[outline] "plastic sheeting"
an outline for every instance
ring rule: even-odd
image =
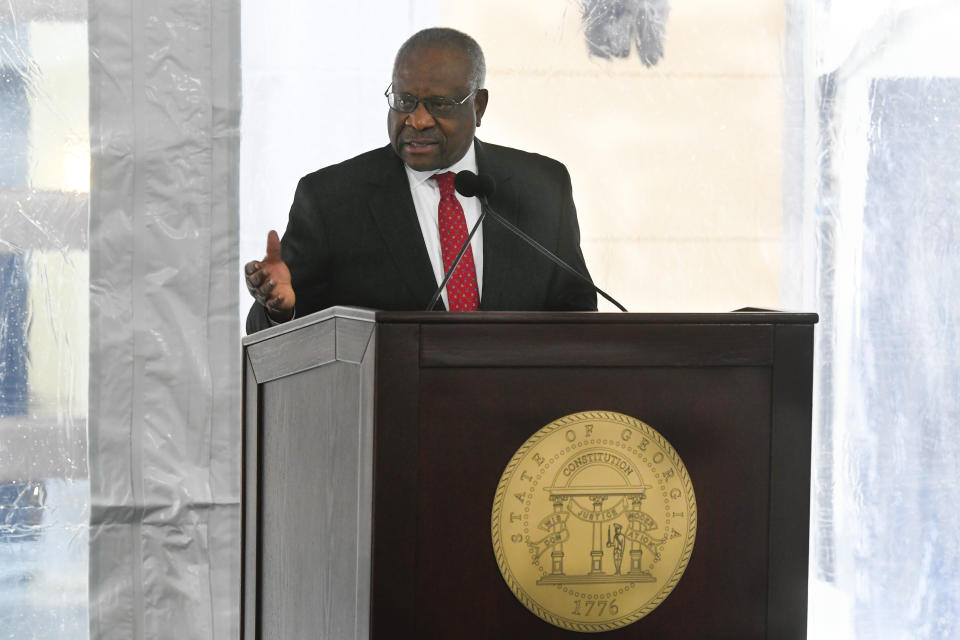
[[[960,376],[958,328],[960,305],[953,294],[960,289],[960,231],[955,217],[960,198],[960,49],[955,38],[960,26],[960,7],[956,3],[907,0],[864,3],[819,3],[812,15],[810,48],[816,53],[816,146],[809,151],[818,173],[815,211],[817,282],[815,298],[821,317],[818,338],[811,575],[810,638],[946,639],[960,637],[960,513],[955,506],[960,475]]]
[[[84,8],[72,2],[14,2],[0,6],[0,638],[87,638],[87,542],[88,490],[86,453],[87,313],[87,134],[86,29]]]
[[[239,329],[237,321],[237,166],[239,103],[239,2],[152,1],[107,1],[90,5],[91,269],[91,338],[89,446],[91,501],[90,526],[90,636],[98,639],[181,638],[237,638],[239,631]]]

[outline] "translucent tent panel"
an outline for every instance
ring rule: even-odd
[[[955,434],[960,410],[960,370],[956,327],[960,309],[953,296],[960,286],[960,233],[955,219],[960,181],[957,165],[960,129],[960,48],[955,35],[960,27],[960,7],[954,3],[890,0],[878,3],[817,3],[810,45],[815,61],[814,92],[817,104],[816,141],[807,154],[817,162],[815,225],[817,272],[816,302],[822,318],[818,337],[811,578],[810,638],[951,638],[960,636],[960,516],[953,498],[960,480],[960,446]]]
[[[0,185],[0,638],[88,638],[87,587],[89,492],[86,447],[88,351],[88,276],[87,203],[89,156],[86,15],[79,3],[14,2],[0,8]]]
[[[90,5],[89,36],[90,82],[90,368],[88,448],[90,487],[89,603],[90,635],[98,640],[141,638],[235,638],[239,635],[240,425],[240,353],[237,323],[237,158],[240,99],[239,2],[101,0]]]

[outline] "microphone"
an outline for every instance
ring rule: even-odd
[[[489,176],[479,176],[469,171],[461,171],[455,175],[454,185],[457,192],[466,197],[471,197],[478,195],[482,197],[481,203],[485,201],[487,194],[492,195],[495,191],[495,181]],[[481,213],[455,257],[438,288],[436,289],[427,306],[425,311],[433,311],[445,286],[454,272],[487,214],[486,208],[481,207]]]
[[[495,180],[490,176],[486,174],[477,175],[470,171],[466,170],[460,172],[455,176],[454,185],[457,192],[466,197],[473,197],[488,198],[495,194],[496,188]]]
[[[477,196],[481,202],[481,215],[436,293],[427,310],[432,309],[441,291],[464,253],[480,223],[488,213],[502,225],[565,271],[588,285],[595,291],[622,311],[626,313],[627,309],[605,292],[595,285],[591,279],[583,275],[530,236],[524,232],[498,213],[489,205],[488,198],[496,192],[496,181],[490,176],[485,174],[477,175],[470,171],[461,171],[455,176],[454,185],[458,193],[466,197]]]

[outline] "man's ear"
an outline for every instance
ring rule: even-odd
[[[487,89],[479,89],[474,99],[475,108],[476,126],[480,126],[482,117],[484,115],[487,105],[489,96]]]

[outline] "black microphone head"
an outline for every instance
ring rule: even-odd
[[[466,170],[458,172],[454,181],[454,185],[457,192],[465,197],[490,197],[495,193],[496,187],[494,179],[490,176],[485,174],[477,175],[470,171]]]
[[[496,189],[496,183],[492,176],[485,174],[479,174],[478,178],[480,185],[479,195],[484,196],[488,198],[494,196]]]
[[[480,188],[479,178],[476,174],[468,170],[464,170],[457,173],[455,177],[454,184],[456,191],[460,194],[466,197],[471,197],[476,196]]]

